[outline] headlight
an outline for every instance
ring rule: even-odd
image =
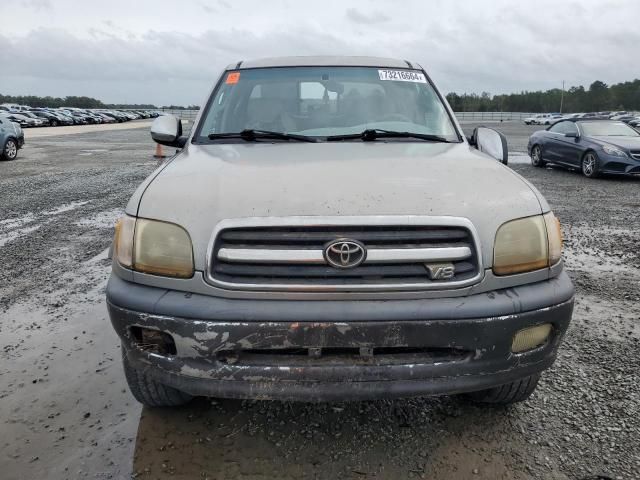
[[[627,156],[625,152],[618,148],[612,145],[604,145],[603,148],[604,152],[610,155],[616,156],[619,157],[625,157]]]
[[[529,217],[508,222],[502,225],[497,231],[494,247],[494,255],[493,270],[496,275],[507,275],[526,272],[541,269],[553,265],[561,259],[562,240],[559,222],[552,212],[542,215]]]
[[[189,235],[182,227],[174,224],[153,220],[141,219],[125,216],[118,221],[114,240],[114,257],[123,267],[146,273],[172,277],[189,278],[193,276],[194,268],[192,245]]]
[[[117,260],[119,264],[126,268],[132,268],[133,260],[133,243],[135,227],[135,217],[125,216],[119,219],[116,224],[113,245],[113,257]]]

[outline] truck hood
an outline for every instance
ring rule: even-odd
[[[216,224],[223,219],[249,217],[401,215],[463,216],[473,222],[479,235],[484,265],[492,265],[493,243],[497,228],[506,221],[541,213],[548,208],[535,189],[509,168],[463,143],[453,144],[399,142],[281,143],[190,145],[165,166],[154,173],[139,188],[127,207],[127,214],[176,223],[185,228],[192,237],[196,269],[204,270],[207,247]]]

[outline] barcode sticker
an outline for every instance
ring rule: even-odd
[[[385,70],[379,69],[378,71],[380,80],[391,81],[402,81],[422,83],[427,83],[426,78],[424,74],[420,72],[403,70]]]

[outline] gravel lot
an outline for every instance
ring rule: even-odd
[[[310,478],[551,479],[640,479],[640,255],[639,179],[587,180],[577,173],[554,169],[536,169],[521,161],[511,166],[540,189],[564,224],[566,265],[578,288],[574,319],[556,365],[546,373],[530,401],[507,409],[478,407],[457,398],[432,398],[341,404],[305,404],[198,399],[187,407],[173,410],[142,409],[129,394],[123,376],[118,342],[107,319],[103,290],[110,269],[106,254],[115,220],[138,183],[155,168],[154,149],[146,129],[124,129],[32,138],[27,130],[27,145],[16,162],[0,163],[0,441],[0,476],[4,479],[41,478],[137,478],[222,479]],[[525,151],[527,137],[536,128],[509,122],[491,125],[507,133],[513,153]]]

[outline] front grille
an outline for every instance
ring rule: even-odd
[[[632,157],[637,160],[640,160],[640,150],[633,150],[630,152]]]
[[[225,228],[220,230],[214,243],[211,257],[210,276],[214,281],[239,287],[250,286],[279,287],[286,290],[294,286],[345,290],[355,286],[370,287],[383,286],[396,287],[401,286],[405,289],[445,285],[456,286],[476,280],[480,273],[479,257],[471,231],[463,226],[390,225],[376,226],[260,226]],[[358,266],[343,269],[330,266],[322,255],[328,244],[338,239],[351,239],[363,244],[367,251],[367,259]],[[447,278],[434,278],[427,265],[433,267],[443,265],[453,267],[453,274]],[[295,258],[289,258],[282,253],[296,252]],[[420,258],[409,258],[405,255],[413,252]],[[456,258],[446,257],[449,252],[456,252]],[[386,258],[389,252],[395,254],[393,259]]]

